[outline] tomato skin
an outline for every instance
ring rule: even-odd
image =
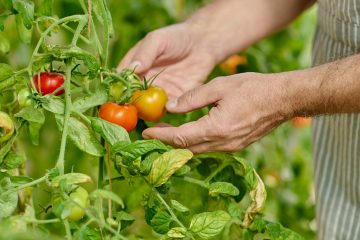
[[[163,116],[166,111],[165,106],[167,102],[168,98],[166,93],[163,89],[159,87],[152,86],[145,90],[139,90],[135,91],[131,99],[134,105],[137,109],[139,114],[139,118],[143,119],[143,120],[151,122],[155,122],[159,120]]]
[[[70,209],[70,213],[67,217],[66,219],[71,222],[76,221],[77,221],[83,218],[85,214],[85,210],[89,205],[89,197],[88,193],[84,188],[80,187],[79,186],[76,190],[71,193],[70,192],[69,198],[70,198],[69,202],[65,203],[65,208]],[[56,207],[61,203],[62,199],[60,195],[59,194],[55,194],[52,198],[52,203],[53,207]]]
[[[64,75],[58,73],[50,72],[41,72],[40,75],[40,87],[39,89],[38,82],[38,74],[34,74],[33,78],[34,86],[35,84],[35,88],[39,93],[41,90],[42,95],[46,95],[50,94],[54,92],[64,84]],[[60,89],[62,90],[57,91],[55,95],[60,95],[64,93],[64,89]]]
[[[99,110],[99,114],[100,118],[118,125],[124,128],[129,132],[131,131],[136,127],[138,119],[138,112],[134,105],[130,105],[132,104],[126,105],[119,105],[115,103],[109,102],[102,105]]]
[[[20,90],[18,94],[18,102],[21,108],[22,107],[28,107],[32,105],[32,99],[30,98],[31,96],[31,92],[28,88],[24,88]]]

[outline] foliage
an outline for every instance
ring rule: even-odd
[[[313,219],[312,204],[308,199],[310,180],[308,176],[310,169],[306,165],[309,151],[297,148],[297,142],[287,149],[283,148],[292,128],[287,125],[263,141],[240,153],[234,154],[213,153],[194,156],[188,150],[171,148],[158,141],[140,139],[141,125],[130,135],[122,128],[96,117],[97,107],[109,100],[109,88],[120,81],[130,89],[129,80],[130,72],[115,73],[112,68],[129,48],[149,31],[183,18],[188,12],[200,5],[202,1],[192,1],[186,5],[180,1],[123,1],[120,8],[118,1],[110,1],[108,6],[105,1],[93,0],[91,8],[86,1],[61,1],[45,0],[33,1],[1,0],[0,5],[0,29],[9,35],[0,32],[0,51],[9,55],[0,55],[1,62],[0,69],[1,112],[0,117],[0,169],[0,227],[3,239],[35,239],[63,237],[78,239],[297,239],[302,237],[277,223],[266,221],[262,212],[266,196],[265,187],[259,175],[263,177],[268,188],[270,198],[264,211],[265,216],[275,221],[280,220],[285,224],[303,233],[308,226],[292,225],[304,210],[310,213],[304,219]],[[247,64],[235,66],[237,71],[272,71],[289,70],[304,67],[305,57],[301,51],[304,46],[303,35],[289,44],[286,39],[295,34],[294,30],[289,30],[264,41],[242,53],[247,60]],[[17,92],[32,85],[32,76],[41,71],[56,71],[65,75],[65,95],[59,96],[52,94],[43,96],[30,87],[31,107],[20,108],[17,99]],[[81,185],[91,190],[89,204],[84,210],[86,216],[78,222],[68,222],[69,209],[77,203],[71,200],[71,195]],[[163,119],[176,125],[198,118],[208,112],[207,108],[182,116],[167,116]],[[278,168],[296,175],[289,178],[276,176]],[[53,195],[59,196],[62,203],[55,208],[49,203]],[[289,211],[295,206],[298,212],[276,213],[283,206]],[[309,135],[308,128],[304,134],[300,129],[295,133],[306,139]],[[35,180],[27,176],[26,163],[33,168],[30,173]],[[294,195],[300,198],[295,204],[288,199]],[[218,68],[213,75],[227,73],[222,69]],[[258,174],[245,158],[251,160],[258,170]],[[308,230],[305,234],[307,240],[314,233]],[[18,37],[24,42],[9,41]],[[307,25],[296,23],[299,28]],[[9,31],[15,27],[19,32]],[[301,35],[309,29],[302,29]],[[283,167],[285,158],[288,162]]]

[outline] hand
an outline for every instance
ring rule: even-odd
[[[142,40],[135,45],[126,55],[120,63],[118,67],[119,70],[130,67],[135,69],[137,74],[151,76],[165,69],[165,71],[159,75],[154,84],[165,89],[170,98],[178,97],[185,92],[194,88],[200,85],[206,80],[208,75],[216,64],[211,48],[204,43],[199,29],[194,25],[187,23],[181,23],[154,31],[150,33]]]
[[[292,116],[291,106],[289,102],[284,100],[286,97],[283,85],[284,79],[280,77],[280,74],[268,74],[246,73],[216,79],[208,83],[193,90],[187,92],[177,99],[169,102],[167,106],[168,111],[174,113],[184,113],[212,104],[216,105],[210,110],[209,114],[196,121],[187,123],[178,127],[174,127],[161,125],[147,129],[143,133],[144,138],[151,138],[158,139],[176,147],[189,149],[195,153],[199,153],[221,151],[230,152],[240,150],[267,134],[273,129]]]

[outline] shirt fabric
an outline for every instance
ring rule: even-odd
[[[316,117],[313,122],[314,163],[315,189],[316,193],[317,237],[320,240],[360,240],[360,114],[344,114]],[[318,23],[313,46],[313,66],[336,60],[360,52],[360,0],[318,0]]]

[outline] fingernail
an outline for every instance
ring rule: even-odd
[[[168,109],[172,109],[176,108],[177,104],[177,99],[171,99],[167,102],[166,107]]]
[[[139,61],[133,61],[129,66],[130,69],[134,69],[140,67],[141,66],[141,62]]]

